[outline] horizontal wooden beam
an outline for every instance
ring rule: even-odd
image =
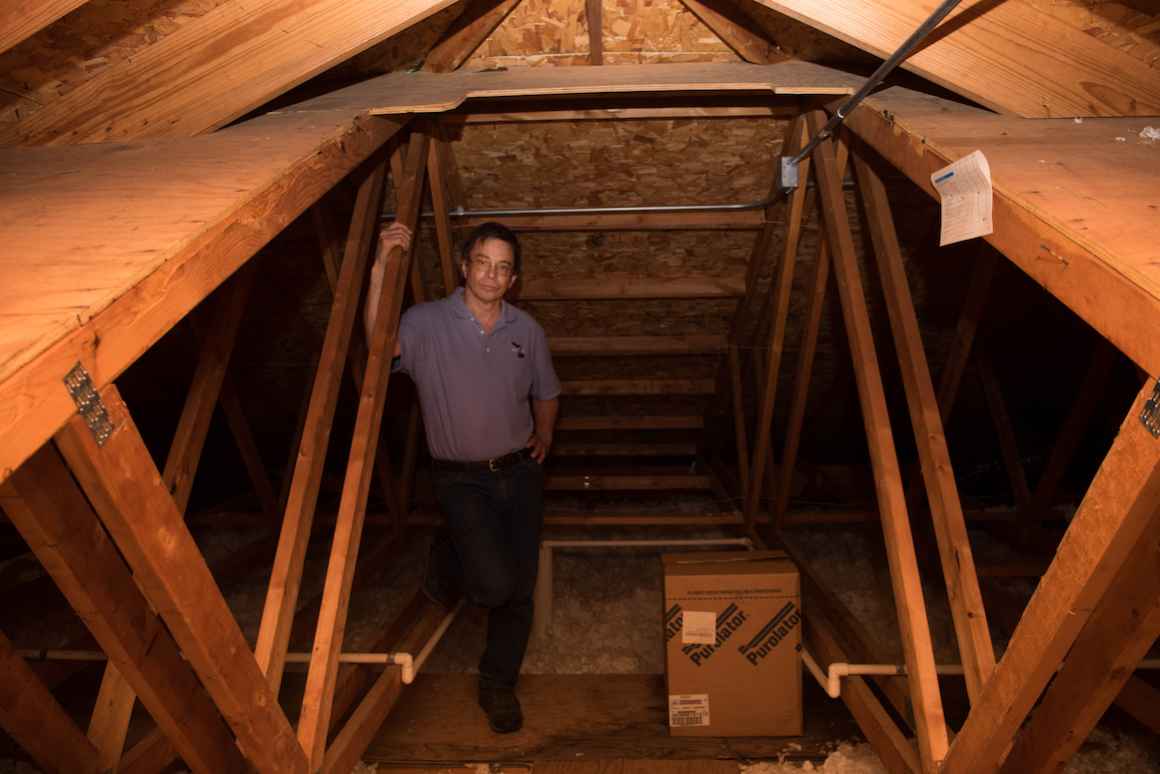
[[[550,451],[555,457],[572,456],[690,456],[697,454],[697,445],[691,442],[685,443],[592,443],[565,442],[555,444]]]
[[[741,275],[711,276],[707,275],[664,278],[622,273],[608,273],[592,277],[554,278],[531,276],[520,281],[518,296],[520,300],[575,300],[737,298],[744,294],[744,280]]]
[[[577,355],[590,356],[649,355],[713,355],[724,353],[726,346],[724,335],[694,334],[678,336],[549,337],[550,351],[554,357]]]
[[[605,380],[569,380],[562,383],[563,395],[570,396],[629,395],[712,395],[715,390],[715,382],[711,379],[609,379]]]
[[[700,416],[571,416],[564,415],[558,421],[556,431],[642,430],[662,430],[703,429],[705,420]]]
[[[544,483],[544,491],[632,491],[655,490],[705,490],[713,488],[711,476],[695,474],[658,474],[616,475],[608,474],[572,475],[553,473],[547,476]]]
[[[485,124],[559,121],[650,120],[694,119],[783,118],[799,111],[797,107],[788,108],[771,106],[734,107],[716,106],[700,107],[595,107],[587,109],[523,111],[511,110],[503,112],[475,112],[443,116],[439,121],[449,124]]]
[[[452,224],[458,228],[472,228],[486,222],[497,221],[517,232],[628,231],[649,231],[758,230],[764,225],[764,217],[760,209],[749,210],[689,212],[590,213],[569,213],[487,216],[478,215],[456,218]]]

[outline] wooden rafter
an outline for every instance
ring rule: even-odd
[[[444,33],[442,37],[425,57],[423,69],[434,72],[448,72],[459,69],[514,9],[521,0],[466,0],[462,12]]]
[[[85,4],[88,0],[6,0],[0,6],[0,54],[23,41],[73,10]]]
[[[908,683],[913,703],[922,769],[933,772],[946,753],[948,742],[934,662],[932,643],[907,510],[863,288],[833,149],[823,142],[812,154],[819,195],[819,207],[833,258],[833,268],[852,357],[874,476],[908,676]],[[811,135],[821,130],[824,120],[819,113],[809,113],[808,122]]]
[[[383,290],[377,303],[376,322],[370,341],[366,375],[360,398],[325,584],[306,687],[298,728],[298,736],[313,769],[321,765],[325,751],[334,695],[338,664],[355,565],[361,538],[371,470],[377,450],[380,426],[390,374],[389,366],[397,335],[404,287],[412,260],[411,254],[396,248],[386,255]],[[413,229],[417,223],[426,171],[427,135],[419,134],[413,138],[399,208],[399,220]]]
[[[933,383],[931,378],[892,213],[885,186],[874,167],[858,154],[854,159],[859,189],[866,215],[865,226],[870,235],[882,285],[923,474],[969,696],[976,700],[994,669],[995,658],[970,544]]]
[[[385,162],[378,162],[366,175],[359,185],[322,350],[315,377],[273,567],[254,653],[274,695],[278,693],[311,530],[341,384],[342,364],[347,361],[350,341],[361,320],[359,303],[375,236],[386,174]]]
[[[902,66],[992,109],[1028,117],[1155,115],[1160,109],[1160,86],[1151,69],[1144,63],[1037,8],[1031,0],[1009,0],[1002,3],[965,5],[950,16]],[[915,0],[899,0],[886,4],[872,0],[755,0],[762,5],[785,14],[885,59],[930,14],[933,4]]]
[[[343,0],[262,0],[243,4],[225,3],[117,64],[107,68],[0,135],[0,143],[47,144],[118,141],[147,137],[191,136],[219,128],[318,73],[366,49],[449,5],[452,0],[404,0],[392,4]],[[230,76],[239,68],[244,69],[245,77]]]
[[[121,758],[133,709],[136,701],[136,694],[131,685],[116,665],[110,662],[106,666],[88,729],[87,735],[97,749],[99,762],[103,770],[115,770]]]
[[[36,453],[0,489],[0,500],[12,521],[116,668],[122,673],[158,725],[190,766],[203,771],[242,772],[246,767],[229,730],[169,631],[138,589],[133,576],[51,443]]]
[[[683,6],[695,16],[743,60],[750,63],[759,64],[781,61],[789,57],[755,30],[760,28],[740,6],[726,0],[681,0]]]
[[[265,771],[306,772],[306,760],[289,723],[249,651],[249,647],[158,472],[116,388],[110,385],[98,393],[114,429],[101,446],[82,416],[76,416],[56,435],[56,442],[130,567],[138,586],[159,613],[237,737],[244,755],[258,768]]]
[[[1143,535],[1156,535],[1160,513],[1160,445],[1139,419],[1153,391],[1151,382],[1142,389],[1130,407],[1109,452],[1075,514],[1049,568],[1023,614],[1003,656],[950,749],[942,770],[948,774],[996,770],[1028,713],[1089,620],[1099,600],[1105,596],[1115,576]]]
[[[262,509],[273,522],[279,514],[279,501],[261,457],[257,442],[243,406],[241,396],[233,381],[227,373],[219,397],[219,405],[225,418],[246,471]]]

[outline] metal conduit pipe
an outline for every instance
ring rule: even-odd
[[[765,208],[777,202],[782,197],[774,196],[762,200],[745,203],[731,203],[684,205],[646,205],[579,207],[542,207],[487,209],[466,209],[461,206],[448,211],[454,218],[479,217],[501,217],[547,215],[587,215],[610,214],[667,213],[684,213],[746,211]],[[395,220],[396,212],[383,212],[380,219],[386,221]],[[854,179],[843,180],[843,189],[854,189]],[[432,210],[424,210],[419,215],[424,218],[434,217],[436,213]],[[814,182],[809,182],[806,189],[814,188]]]
[[[534,636],[541,638],[546,635],[550,627],[553,613],[554,587],[553,571],[554,553],[555,548],[626,548],[736,546],[750,550],[754,548],[753,542],[749,537],[737,538],[613,540],[545,540],[540,543],[539,565],[534,592],[534,617],[533,628]]]
[[[801,654],[803,664],[830,698],[840,698],[842,678],[853,676],[899,676],[908,674],[905,664],[862,664],[842,662],[832,662],[824,672],[806,648],[802,647]],[[936,665],[936,673],[942,675],[964,675],[964,667],[960,664]],[[1136,670],[1151,670],[1160,669],[1160,659],[1145,659],[1136,666]]]

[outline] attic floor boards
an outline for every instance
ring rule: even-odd
[[[667,705],[663,675],[526,675],[521,678],[520,694],[526,725],[520,733],[502,736],[491,733],[475,699],[476,676],[464,674],[426,674],[407,690],[362,759],[369,764],[380,763],[380,771],[395,771],[382,764],[405,766],[461,764],[476,762],[536,763],[536,771],[681,773],[692,770],[677,763],[695,761],[706,765],[694,770],[717,773],[716,764],[724,760],[733,772],[736,760],[779,758],[821,761],[831,752],[839,741],[862,737],[844,705],[826,698],[816,686],[805,684],[806,734],[802,737],[772,738],[717,738],[669,737],[666,723]],[[577,762],[589,762],[593,768],[572,768]],[[623,761],[649,762],[648,766],[627,764]],[[544,769],[546,762],[558,765]]]

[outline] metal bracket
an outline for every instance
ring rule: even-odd
[[[77,407],[77,412],[85,421],[98,447],[102,447],[111,435],[114,428],[98,392],[94,388],[91,376],[79,361],[62,379],[67,391]]]
[[[1151,397],[1146,400],[1139,419],[1146,429],[1151,433],[1154,438],[1160,438],[1160,379],[1158,379],[1153,389]]]

